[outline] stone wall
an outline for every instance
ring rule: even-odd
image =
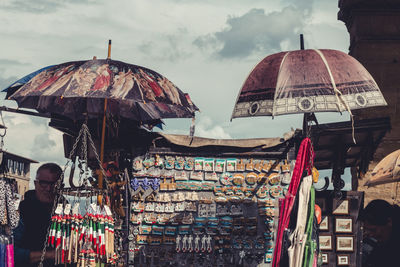
[[[364,65],[374,78],[381,90],[389,106],[354,111],[355,118],[360,119],[390,116],[391,120],[392,129],[384,138],[378,148],[374,156],[374,160],[369,167],[370,172],[378,161],[388,154],[400,148],[400,47],[400,1],[396,0],[339,0],[339,6],[340,10],[337,18],[345,23],[350,35],[350,42],[349,53]],[[365,191],[365,204],[373,199],[380,198],[391,201],[392,191],[393,185],[382,185],[371,188],[367,188],[362,186],[369,177],[369,173],[360,181],[358,181],[359,186],[358,190]],[[357,179],[354,175],[352,179]]]

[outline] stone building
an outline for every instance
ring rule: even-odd
[[[30,171],[30,164],[34,163],[38,163],[37,161],[17,155],[4,150],[0,150],[2,154],[3,159],[2,160],[3,172],[0,176],[16,180],[18,192],[22,197],[28,189],[29,191]]]
[[[390,116],[392,130],[384,137],[374,156],[374,159],[369,168],[371,171],[378,161],[391,152],[400,148],[400,45],[400,0],[339,0],[339,8],[338,19],[344,22],[350,35],[350,42],[349,53],[364,65],[374,78],[381,90],[389,106],[363,110],[353,111],[357,119],[373,118]],[[400,191],[395,184],[388,184],[366,189],[363,185],[369,176],[367,172],[364,178],[358,181],[359,186],[352,189],[366,192],[366,203],[375,198],[383,198],[390,201],[393,201],[392,197],[398,196],[396,201],[400,201]],[[358,178],[353,176],[353,180]]]

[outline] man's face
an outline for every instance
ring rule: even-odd
[[[36,196],[40,202],[47,203],[52,203],[54,200],[55,196],[55,192],[54,188],[58,178],[56,174],[51,172],[47,169],[43,169],[38,172],[38,173],[36,177],[35,184]]]

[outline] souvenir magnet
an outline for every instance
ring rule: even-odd
[[[218,177],[216,173],[217,172],[209,172],[205,173],[205,180],[212,181],[218,181]]]
[[[236,167],[236,171],[240,172],[244,172],[245,170],[245,164],[243,160],[244,159],[240,159],[240,161],[238,161]]]
[[[252,172],[251,172],[247,174],[245,180],[248,185],[254,185],[257,181],[258,175],[256,173]]]
[[[197,171],[201,171],[203,170],[204,158],[195,158],[194,161],[194,170]]]
[[[216,172],[220,172],[221,173],[225,171],[226,160],[222,159],[217,159],[215,162],[215,170]]]
[[[187,157],[184,165],[184,169],[188,171],[192,171],[194,168],[194,159],[190,157],[188,157],[188,159]]]
[[[254,170],[254,166],[253,159],[249,159],[251,160],[246,164],[246,171],[253,171]]]
[[[174,168],[177,170],[183,170],[184,166],[184,162],[185,162],[183,157],[177,157],[174,164]]]
[[[271,197],[276,198],[280,197],[282,193],[282,187],[280,186],[274,186],[270,188],[269,193]]]
[[[262,170],[263,164],[264,162],[259,160],[255,162],[254,165],[254,171],[258,172],[259,174]]]
[[[216,161],[212,158],[207,158],[205,159],[204,160],[203,171],[209,172],[213,172],[214,170],[214,161]]]
[[[231,183],[233,177],[231,173],[227,172],[225,172],[221,174],[220,179],[220,183],[223,185],[227,185]]]
[[[143,161],[141,157],[136,157],[133,162],[133,169],[136,171],[142,170],[143,168]]]
[[[243,184],[244,180],[244,175],[240,173],[235,174],[233,176],[232,183],[237,186],[241,186]]]
[[[268,181],[270,185],[275,186],[273,185],[278,185],[280,182],[280,174],[278,173],[271,173],[268,178]]]
[[[229,172],[235,172],[236,170],[236,166],[237,160],[235,159],[227,159],[226,162],[226,171]]]

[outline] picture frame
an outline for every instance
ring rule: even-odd
[[[322,263],[323,264],[329,264],[329,257],[328,253],[321,253]]]
[[[319,226],[319,230],[322,231],[329,231],[329,217],[327,216],[323,216],[323,217]]]
[[[337,236],[336,239],[336,251],[341,252],[353,252],[354,250],[354,237],[352,236]]]
[[[352,218],[335,218],[335,233],[352,233],[353,227],[353,222]]]
[[[350,264],[350,255],[337,255],[337,266],[349,266]]]
[[[332,250],[332,236],[330,235],[320,235],[319,238],[320,249],[323,250]]]
[[[343,200],[339,200],[335,199],[333,201],[332,214],[337,215],[348,215],[349,213],[349,200],[347,199]]]

